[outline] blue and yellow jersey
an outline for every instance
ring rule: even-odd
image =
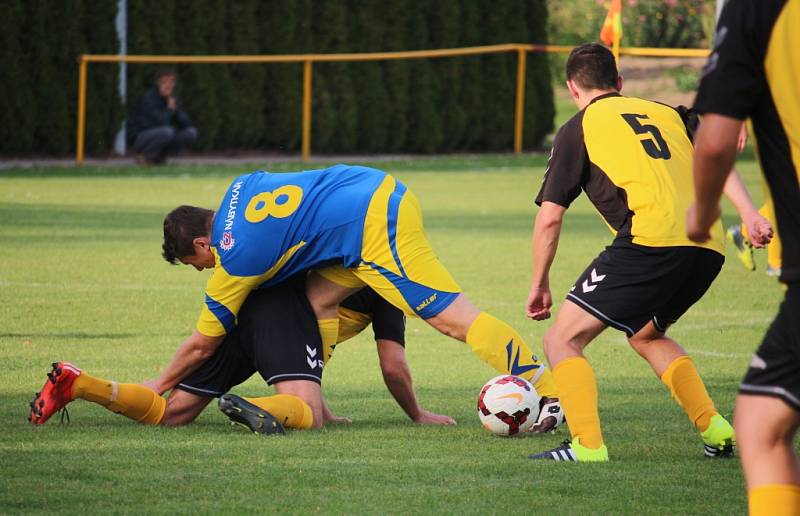
[[[206,287],[205,302],[197,326],[199,332],[208,336],[220,336],[231,330],[236,324],[236,314],[249,293],[254,289],[278,283],[301,271],[322,265],[337,264],[347,268],[360,264],[364,221],[372,195],[387,175],[382,171],[358,166],[337,165],[326,169],[289,173],[272,173],[259,171],[237,177],[229,187],[213,220],[211,235],[211,249],[215,257],[215,267]]]

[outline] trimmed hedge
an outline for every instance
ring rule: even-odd
[[[517,42],[546,43],[546,0],[496,0],[492,2],[403,0],[331,0],[317,3],[310,0],[128,0],[128,53],[133,54],[258,54],[321,53],[417,50]],[[327,153],[509,151],[513,142],[516,55],[511,53],[485,56],[360,63],[320,63],[314,64],[312,150]],[[76,57],[82,53],[119,53],[115,27],[116,1],[61,0],[5,0],[0,25],[0,52],[4,65],[0,88],[4,106],[0,113],[0,155],[65,155],[74,151],[77,74]],[[199,131],[198,150],[261,149],[297,152],[301,142],[302,64],[254,64],[250,65],[178,65],[178,94]],[[87,153],[107,153],[126,113],[117,93],[118,65],[90,64],[87,106]],[[552,129],[554,109],[550,73],[545,55],[528,54],[524,147],[535,148]],[[133,108],[139,95],[150,84],[157,65],[128,65],[128,104]]]

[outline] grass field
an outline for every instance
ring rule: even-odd
[[[743,514],[745,503],[738,460],[705,460],[699,437],[659,381],[616,331],[606,331],[587,351],[599,379],[601,416],[612,460],[609,464],[533,463],[525,455],[557,445],[569,433],[514,439],[494,438],[480,427],[474,406],[478,390],[495,373],[473,356],[465,345],[441,337],[419,321],[410,321],[407,348],[418,397],[426,408],[455,417],[458,427],[416,427],[406,419],[383,385],[370,334],[341,345],[325,373],[325,392],[335,413],[353,417],[353,425],[263,439],[232,426],[212,405],[192,426],[170,429],[140,426],[81,400],[71,405],[72,425],[60,426],[55,419],[39,429],[26,424],[27,404],[54,360],[70,360],[94,375],[135,382],[155,377],[193,326],[200,306],[206,273],[166,264],[160,257],[162,215],[183,202],[216,207],[229,181],[249,167],[219,166],[205,168],[0,170],[0,352],[3,367],[0,384],[0,512],[171,513],[394,513]],[[422,203],[431,243],[474,302],[515,325],[537,351],[548,324],[527,321],[522,312],[529,280],[531,227],[535,211],[532,201],[542,178],[544,157],[486,157],[381,163],[413,189]],[[705,297],[671,332],[690,351],[720,411],[730,415],[737,386],[751,354],[776,310],[782,291],[775,281],[763,274],[765,256],[759,255],[759,273],[747,273],[730,252],[722,274]],[[586,265],[611,238],[585,197],[569,210],[552,278],[552,290],[559,301]],[[756,165],[751,161],[740,164],[751,191],[760,198]],[[269,391],[255,378],[234,390],[258,396]],[[726,223],[734,220],[732,208],[726,205]]]

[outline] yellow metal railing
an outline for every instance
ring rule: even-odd
[[[517,52],[517,65],[514,136],[514,152],[519,155],[522,150],[526,57],[528,52],[540,52],[569,53],[574,46],[523,44],[503,44],[486,46],[420,51],[330,54],[260,55],[228,55],[206,56],[176,55],[80,55],[79,62],[78,108],[77,116],[76,165],[82,165],[84,160],[86,95],[87,91],[87,71],[89,63],[124,63],[171,64],[200,63],[205,64],[278,63],[303,63],[302,133],[301,153],[303,161],[308,161],[311,153],[311,110],[313,62],[345,62],[454,57],[509,52]],[[621,48],[621,55],[661,57],[707,57],[709,50],[698,49]]]

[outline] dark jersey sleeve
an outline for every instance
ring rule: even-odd
[[[535,200],[536,204],[540,206],[545,201],[552,202],[566,208],[580,195],[582,187],[587,181],[590,163],[583,138],[582,122],[583,118],[583,110],[563,125],[556,135],[541,188]]]
[[[376,299],[374,307],[372,327],[376,340],[391,340],[405,346],[405,332],[406,318],[403,312],[376,294]]]
[[[701,113],[715,113],[741,120],[747,118],[762,95],[767,94],[763,61],[769,39],[771,25],[774,16],[771,12],[782,7],[785,2],[781,0],[730,0],[724,7],[718,24],[714,48],[704,69],[695,103],[695,109]],[[759,4],[769,4],[768,8]]]

